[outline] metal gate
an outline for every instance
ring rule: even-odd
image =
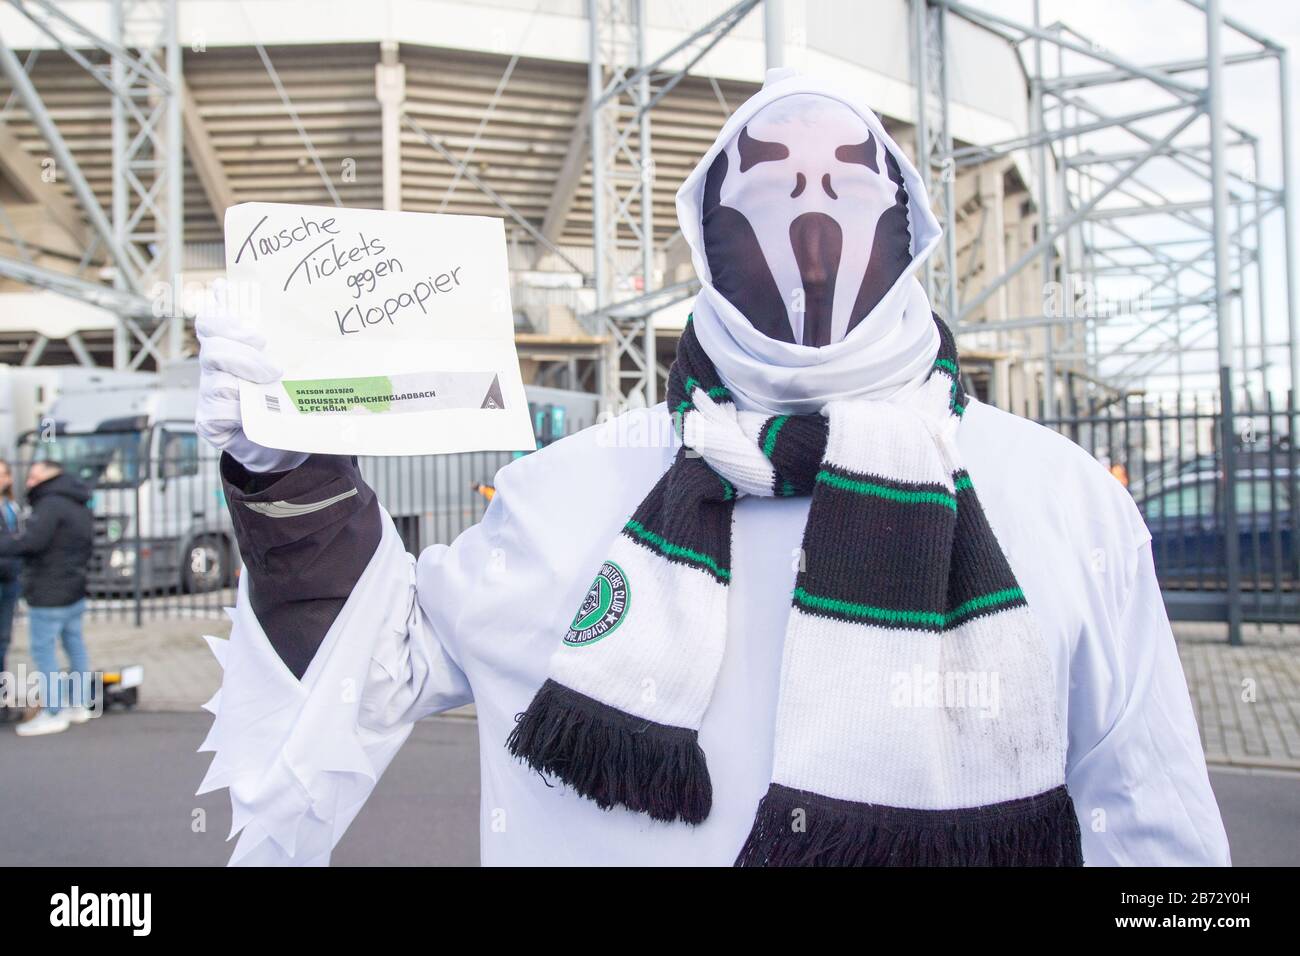
[[[1042,420],[1086,449],[1128,487],[1151,532],[1155,565],[1170,615],[1175,620],[1277,622],[1300,622],[1300,553],[1293,542],[1300,496],[1297,491],[1297,448],[1292,438],[1297,415],[1293,392],[1281,403],[1269,395],[1242,398],[1229,410],[1231,442],[1223,443],[1224,412],[1217,396],[1175,396],[1161,400],[1132,398],[1086,415]]]

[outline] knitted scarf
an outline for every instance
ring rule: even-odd
[[[506,744],[514,755],[606,809],[621,806],[659,820],[698,824],[710,814],[712,789],[698,734],[720,668],[726,633],[733,505],[740,495],[812,496],[783,652],[771,783],[736,862],[745,865],[1080,865],[1078,821],[1064,783],[1065,756],[1057,719],[1053,669],[1032,613],[982,510],[953,439],[965,405],[952,335],[936,316],[942,344],[925,384],[891,400],[833,401],[819,414],[773,416],[738,411],[688,323],[670,374],[668,402],[683,444],[674,462],[620,531],[551,663],[550,675],[519,718]]]

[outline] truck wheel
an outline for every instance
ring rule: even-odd
[[[214,536],[204,536],[195,539],[188,545],[183,557],[182,572],[182,588],[188,593],[201,593],[219,589],[225,585],[228,573],[227,549],[221,538]]]

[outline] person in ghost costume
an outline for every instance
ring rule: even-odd
[[[216,446],[244,566],[229,641],[209,639],[225,671],[205,749],[215,754],[199,792],[229,788],[237,864],[323,864],[418,719],[474,701],[481,747],[481,854],[484,864],[1227,865],[1228,849],[1153,566],[1148,533],[1127,491],[1082,450],[1052,431],[979,402],[961,389],[958,352],[913,274],[941,237],[921,179],[870,109],[808,78],[777,74],[735,113],[677,194],[678,217],[702,285],[670,375],[667,403],[603,422],[502,468],[485,518],[453,541],[410,556],[353,459],[262,449],[241,432],[238,381],[274,382],[280,374],[236,315],[213,309],[199,319],[202,377],[198,429]]]

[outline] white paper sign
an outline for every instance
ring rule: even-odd
[[[515,350],[503,221],[492,217],[423,214],[257,202],[230,206],[225,215],[228,294],[240,298],[239,309],[266,338],[268,355],[285,369],[283,381],[270,385],[242,384],[240,397],[244,429],[251,440],[268,447],[315,453],[374,455],[428,454],[481,450],[532,450],[535,442]]]

